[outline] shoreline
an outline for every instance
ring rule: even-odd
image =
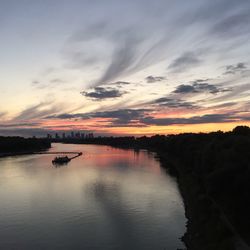
[[[19,156],[26,155],[36,154],[38,152],[42,152],[48,150],[46,149],[38,151],[28,151],[16,152],[12,152],[0,153],[0,158],[15,156]]]
[[[156,152],[162,167],[168,171],[172,175],[176,177],[179,189],[182,196],[185,209],[185,215],[187,219],[187,229],[182,238],[182,240],[188,249],[195,250],[245,250],[250,249],[243,239],[239,235],[229,221],[217,203],[207,194],[202,186],[198,176],[194,176],[186,173],[183,170],[179,161],[175,159],[171,159],[162,152]]]
[[[0,158],[5,157],[33,154],[37,152],[42,151],[48,150],[51,146],[51,142],[49,140],[41,138],[40,139],[36,138],[32,138],[12,137],[0,137]]]

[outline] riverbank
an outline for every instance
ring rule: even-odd
[[[15,137],[0,137],[0,157],[14,156],[19,155],[33,154],[35,152],[43,151],[49,149],[51,146],[51,142],[46,139],[29,138]]]
[[[206,192],[199,177],[184,171],[180,161],[176,159],[174,159],[162,152],[157,152],[157,156],[163,168],[164,168],[171,174],[176,177],[183,200],[185,209],[185,213],[187,220],[187,230],[182,239],[188,249],[193,250],[245,250],[250,249],[242,239],[228,220],[221,208]]]

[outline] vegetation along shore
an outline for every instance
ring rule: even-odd
[[[45,150],[51,147],[51,143],[50,141],[46,139],[36,138],[32,138],[12,137],[2,137],[1,135],[0,140],[0,157],[16,155],[25,154],[27,154],[38,151]]]

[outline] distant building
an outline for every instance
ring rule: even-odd
[[[52,135],[51,134],[47,134],[47,139],[51,139],[52,137]]]

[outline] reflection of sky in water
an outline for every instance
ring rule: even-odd
[[[105,249],[174,249],[183,246],[178,238],[182,236],[185,230],[185,220],[182,202],[174,180],[159,168],[159,164],[152,155],[146,152],[136,153],[130,150],[121,150],[103,146],[81,145],[70,145],[56,144],[51,150],[57,151],[66,150],[83,152],[83,156],[72,160],[68,165],[57,168],[53,167],[51,163],[54,155],[35,155],[4,158],[0,159],[0,248],[32,249],[46,248]]]

